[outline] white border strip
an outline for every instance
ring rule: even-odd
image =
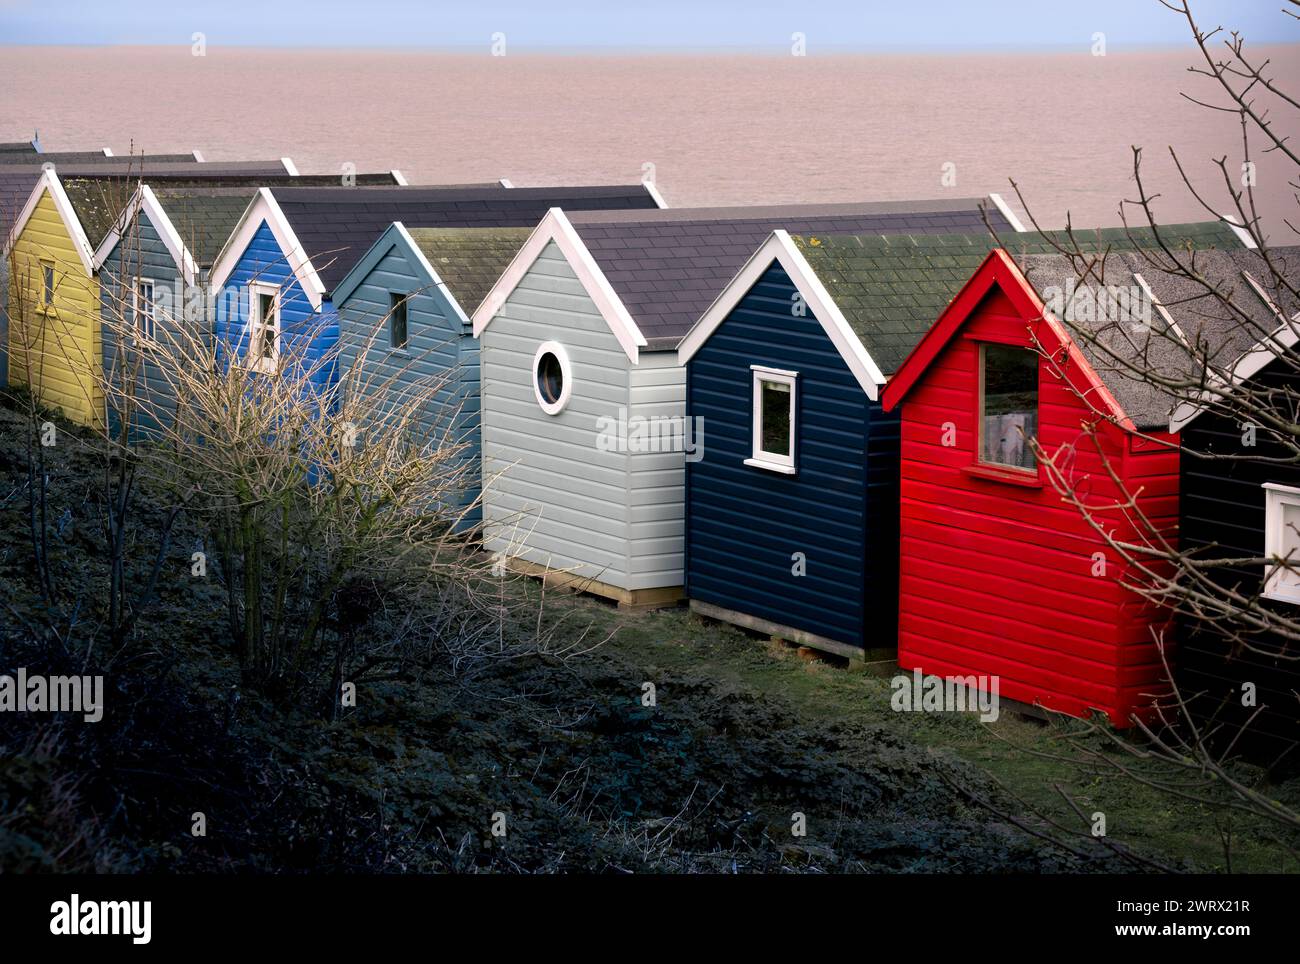
[[[1258,247],[1250,232],[1242,225],[1235,220],[1232,216],[1224,215],[1223,220],[1230,228],[1246,248],[1254,250]]]

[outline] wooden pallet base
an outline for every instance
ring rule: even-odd
[[[689,605],[691,610],[702,616],[725,622],[756,632],[765,634],[775,640],[798,646],[801,653],[806,650],[834,655],[847,660],[851,669],[865,670],[877,662],[893,660],[893,651],[868,650],[764,619],[697,600],[691,599]]]
[[[522,559],[512,558],[507,564],[512,571],[542,580],[544,587],[594,595],[617,602],[620,610],[638,612],[675,606],[684,598],[684,587],[661,587],[631,590],[609,584],[593,578],[580,576],[565,570],[558,570]]]

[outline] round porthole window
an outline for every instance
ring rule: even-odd
[[[539,405],[547,414],[553,415],[559,413],[567,403],[572,387],[571,371],[567,354],[557,342],[548,342],[540,345],[534,357],[533,368],[533,379],[535,395]]]

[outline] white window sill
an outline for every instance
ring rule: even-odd
[[[744,459],[745,465],[785,475],[793,475],[797,474],[795,468],[791,465],[786,465],[755,458]]]
[[[1289,603],[1295,605],[1300,605],[1300,589],[1297,589],[1291,594],[1273,590],[1267,590],[1262,593],[1262,597],[1273,601]]]

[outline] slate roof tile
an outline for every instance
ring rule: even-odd
[[[365,189],[365,196],[341,189],[284,188],[273,193],[309,258],[325,250],[332,253],[331,264],[315,266],[327,290],[335,288],[357,260],[393,221],[401,221],[408,228],[534,227],[552,206],[570,211],[637,208],[658,210],[655,200],[642,185],[629,185],[532,188],[506,188],[493,184]]]
[[[1032,261],[1070,241],[1064,232],[999,232],[998,242],[986,233],[898,235],[877,234],[847,236],[820,234],[796,236],[792,239],[883,373],[892,375],[999,241],[1017,259]],[[1216,221],[1194,224],[1162,226],[1161,231],[1174,245],[1188,244],[1209,257],[1221,256],[1219,252],[1243,253],[1240,242],[1230,228]],[[1116,258],[1141,256],[1127,253],[1155,245],[1155,237],[1149,230],[1116,228],[1074,233],[1080,249]],[[1058,261],[1043,262],[1059,272]],[[1121,262],[1116,271],[1126,270]]]

